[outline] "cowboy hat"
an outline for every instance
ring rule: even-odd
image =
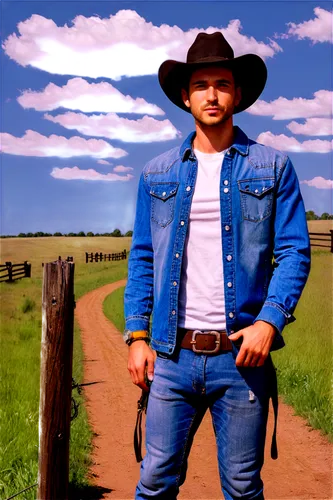
[[[207,66],[219,66],[229,68],[232,72],[237,85],[241,87],[241,101],[234,109],[234,113],[238,113],[250,107],[258,98],[264,89],[267,78],[267,69],[263,60],[258,56],[254,54],[246,54],[235,58],[233,50],[221,32],[216,32],[211,34],[199,33],[194,42],[188,50],[186,63],[171,60],[167,60],[161,64],[158,73],[159,82],[164,92],[173,103],[182,109],[190,113],[190,109],[186,107],[182,99],[181,89],[186,88],[191,74],[195,70]]]

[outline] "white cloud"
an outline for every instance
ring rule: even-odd
[[[59,26],[51,19],[35,14],[17,25],[18,34],[13,33],[3,42],[3,48],[8,56],[22,66],[31,66],[54,74],[84,76],[92,78],[105,77],[116,80],[126,77],[156,74],[160,64],[167,59],[185,60],[187,51],[200,31],[210,32],[221,31],[233,48],[237,56],[247,53],[255,53],[264,58],[272,57],[282,48],[274,41],[270,40],[268,44],[258,41],[254,37],[243,35],[239,19],[231,20],[226,28],[210,27],[205,30],[195,28],[184,32],[180,27],[164,24],[156,26],[146,20],[133,10],[120,10],[108,18],[76,16],[70,25]]]
[[[326,179],[320,176],[319,176],[309,180],[304,180],[299,182],[302,184],[307,184],[308,186],[315,187],[319,189],[332,189],[333,187],[333,180]]]
[[[76,136],[72,137],[68,139],[62,136],[52,135],[48,137],[42,135],[32,130],[26,130],[24,137],[16,137],[7,133],[0,134],[2,152],[8,154],[24,156],[49,157],[55,156],[65,158],[80,156],[88,156],[96,158],[119,158],[128,155],[126,151],[119,148],[115,148],[110,144],[105,141],[98,139],[86,139]]]
[[[108,112],[133,113],[155,115],[164,115],[164,111],[157,106],[149,103],[142,98],[135,99],[128,95],[124,95],[112,85],[106,82],[94,83],[90,83],[81,78],[77,77],[68,80],[66,84],[62,86],[58,86],[53,83],[49,83],[42,91],[25,90],[17,100],[23,108],[32,108],[38,111],[50,111],[61,107],[73,110],[79,110],[85,112]]]
[[[109,139],[119,140],[124,142],[139,143],[166,141],[174,139],[181,135],[168,119],[159,121],[151,117],[146,116],[137,120],[130,120],[126,118],[119,117],[118,115],[113,113],[87,116],[81,113],[68,112],[64,114],[55,116],[47,114],[43,116],[48,120],[57,123],[70,130],[77,130],[84,135],[100,137],[105,137]]]
[[[105,160],[102,159],[97,161],[98,164],[107,165],[112,165],[111,163]]]
[[[332,125],[333,127],[332,119],[328,118],[309,118],[304,123],[300,123],[293,121],[286,126],[292,133],[297,134],[313,136],[328,136],[333,134]]]
[[[100,173],[93,169],[83,170],[76,166],[75,167],[55,168],[54,167],[50,175],[56,179],[69,180],[76,180],[99,181],[105,181],[112,182],[121,181],[125,182],[130,180],[135,176],[128,174],[125,176],[121,176],[114,173],[110,173],[104,174]]]
[[[288,152],[301,153],[327,153],[332,151],[333,147],[333,141],[321,140],[317,139],[300,142],[294,137],[288,137],[282,134],[278,135],[275,135],[269,131],[261,133],[256,140],[258,142],[277,149]]]
[[[135,170],[131,167],[127,167],[122,165],[119,165],[113,168],[114,173],[115,172],[125,172]]]
[[[262,116],[272,116],[274,120],[282,120],[296,118],[303,118],[319,116],[332,116],[333,92],[328,90],[320,90],[313,93],[314,97],[313,99],[298,98],[288,99],[281,97],[270,102],[259,100],[246,110],[251,114]]]
[[[285,37],[295,36],[299,39],[304,40],[302,39],[308,38],[315,43],[322,42],[326,42],[333,43],[332,27],[333,19],[333,14],[329,11],[319,7],[315,7],[314,10],[315,18],[304,22],[299,24],[293,23],[294,22],[287,23],[289,27],[288,33]]]

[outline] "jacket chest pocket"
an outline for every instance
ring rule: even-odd
[[[259,222],[271,216],[274,196],[274,178],[250,178],[252,179],[238,180],[238,184],[240,195],[241,206],[243,219],[254,222]]]
[[[178,189],[179,183],[177,182],[162,182],[160,183],[152,183],[150,187],[151,203],[151,216],[153,221],[154,221],[162,227],[167,226],[174,219],[174,214],[176,195]]]

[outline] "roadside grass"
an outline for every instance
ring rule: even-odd
[[[296,321],[287,326],[284,331],[285,347],[273,354],[273,359],[277,367],[279,390],[283,396],[286,403],[292,405],[296,413],[306,418],[310,426],[322,430],[333,441],[332,410],[333,395],[332,386],[332,356],[333,352],[332,335],[333,325],[332,306],[333,302],[332,277],[332,254],[322,250],[312,250],[312,266],[309,278],[295,312]]]

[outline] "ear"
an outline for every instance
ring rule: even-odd
[[[188,94],[186,90],[185,89],[181,89],[181,93],[182,99],[186,107],[190,108],[190,103]]]

